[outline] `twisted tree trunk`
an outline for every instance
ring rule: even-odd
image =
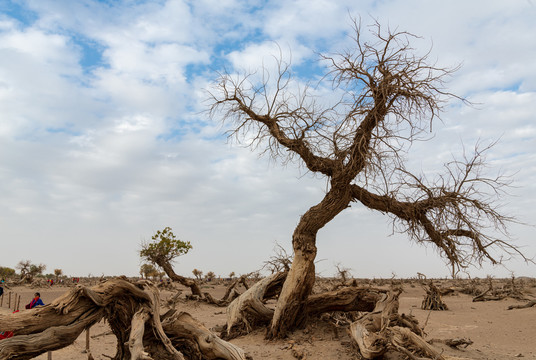
[[[296,236],[295,241],[294,257],[291,268],[283,285],[272,320],[271,327],[267,334],[267,338],[280,338],[285,337],[287,333],[297,327],[305,321],[306,314],[304,310],[304,306],[307,298],[311,292],[315,281],[315,268],[314,261],[317,251],[313,236],[306,237]]]
[[[123,279],[118,278],[106,281],[90,288],[78,286],[46,306],[11,314],[0,314],[0,331],[12,331],[16,334],[10,338],[0,341],[0,360],[19,359],[30,359],[48,351],[58,350],[73,343],[82,331],[105,317],[117,339],[117,352],[113,359],[118,360],[143,359],[184,360],[183,351],[189,358],[202,359],[212,359],[245,360],[245,355],[241,349],[220,339],[186,313],[175,316],[175,311],[165,314],[162,324],[160,318],[158,289],[149,283],[133,284]],[[151,292],[145,292],[142,286],[148,286]]]
[[[158,261],[158,265],[162,267],[171,280],[176,281],[185,286],[190,288],[192,295],[199,296],[199,298],[203,298],[203,295],[200,289],[198,284],[195,280],[184,277],[179,275],[174,272],[173,268],[169,262],[165,261]]]
[[[351,199],[350,188],[335,176],[332,181],[332,186],[321,202],[308,210],[302,217],[293,234],[293,242],[294,258],[289,272],[282,289],[269,330],[265,336],[269,339],[285,337],[288,332],[304,324],[307,314],[304,310],[307,298],[311,293],[315,280],[315,266],[314,261],[317,253],[316,242],[316,235],[318,231],[349,205]]]
[[[229,339],[249,332],[258,325],[269,323],[273,317],[274,311],[265,305],[265,300],[278,294],[288,273],[276,273],[259,281],[237,298],[233,300],[227,308],[227,321],[226,328],[223,334],[224,338]]]

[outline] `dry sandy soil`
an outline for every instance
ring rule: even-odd
[[[404,291],[400,298],[400,313],[412,314],[418,319],[426,334],[426,340],[434,339],[467,338],[473,341],[472,345],[462,350],[454,350],[440,344],[433,345],[444,349],[444,354],[464,359],[536,359],[536,307],[523,309],[507,310],[509,305],[517,305],[525,303],[512,299],[506,299],[499,301],[472,302],[472,296],[461,294],[443,297],[444,302],[449,306],[449,311],[425,311],[420,309],[425,292],[420,285],[403,284]],[[361,359],[345,329],[336,327],[326,320],[315,319],[305,329],[296,331],[287,340],[269,341],[264,340],[264,330],[258,330],[248,335],[230,341],[239,346],[255,359],[272,359],[293,360],[297,358],[308,359]],[[179,305],[179,309],[188,312],[209,328],[225,324],[225,309],[199,302],[183,299]],[[106,333],[110,330],[106,323],[102,322],[93,326],[90,330],[90,350],[95,360],[108,359],[115,354],[115,336]],[[5,296],[10,292],[21,295],[21,308],[30,301],[34,292],[39,290],[45,305],[69,290],[69,287],[56,287],[42,288],[16,287],[5,291]],[[70,346],[52,353],[52,360],[85,359],[86,333],[83,334]],[[218,298],[223,296],[224,285],[206,285],[203,290],[211,293]],[[529,296],[534,298],[536,294],[536,281],[531,280],[532,286],[524,288]],[[4,313],[12,311],[7,306],[7,298],[4,297],[3,305],[0,309]],[[163,301],[174,293],[165,289],[162,293]],[[47,354],[43,354],[35,359],[47,360]],[[190,292],[183,288],[183,296]]]

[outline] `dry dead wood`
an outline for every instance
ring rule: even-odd
[[[338,290],[326,292],[309,296],[306,302],[305,312],[310,315],[333,311],[364,311],[368,312],[373,311],[377,303],[386,291],[384,290],[369,288],[345,287]]]
[[[456,338],[452,339],[431,339],[427,341],[427,342],[431,344],[436,343],[441,343],[445,344],[450,347],[453,348],[457,349],[459,347],[467,348],[468,346],[473,344],[473,341],[469,339],[463,338]]]
[[[356,343],[362,356],[366,359],[373,359],[383,356],[389,352],[397,352],[405,355],[412,359],[419,359],[424,356],[428,358],[445,360],[439,351],[425,341],[422,337],[422,331],[418,328],[416,320],[406,316],[400,316],[398,313],[398,297],[401,292],[391,292],[378,301],[373,312],[364,315],[359,319],[350,325],[349,331],[352,338]]]
[[[511,281],[501,286],[497,287],[493,287],[493,281],[490,277],[488,280],[488,288],[484,291],[473,298],[472,302],[485,301],[498,301],[502,300],[506,298],[512,298],[518,300],[528,300],[523,291],[522,286],[516,284],[514,276]]]
[[[442,300],[441,295],[441,291],[430,281],[428,285],[428,288],[424,288],[426,292],[426,295],[421,305],[421,309],[426,310],[448,310],[447,306]]]
[[[529,308],[535,306],[536,306],[536,300],[532,300],[522,305],[511,305],[507,308],[508,310],[517,309]]]
[[[258,282],[229,305],[227,309],[227,324],[221,336],[227,339],[248,333],[256,327],[266,324],[272,319],[275,310],[265,305],[266,300],[278,295],[287,273],[276,273]],[[345,287],[338,290],[312,295],[307,298],[304,308],[305,310],[301,319],[302,326],[309,316],[328,312],[341,311],[345,312],[360,311],[370,312],[375,309],[377,303],[387,291],[379,289],[358,287]]]
[[[236,360],[247,359],[242,349],[221,339],[187,313],[183,312],[177,312],[173,310],[164,315],[162,324],[166,334],[172,338],[177,338],[184,342],[189,342],[189,348],[194,348],[196,353],[201,353],[205,359],[229,359]]]
[[[148,353],[144,351],[143,340],[143,336],[145,332],[145,324],[148,319],[149,321],[150,315],[146,308],[142,308],[136,313],[134,315],[132,319],[132,327],[130,333],[129,344],[129,348],[131,355],[131,360],[152,360]]]
[[[257,282],[245,292],[237,298],[232,301],[227,308],[227,321],[226,328],[222,334],[227,339],[242,335],[248,333],[256,326],[270,322],[274,314],[274,310],[266,306],[264,300],[274,296],[280,292],[283,283],[287,276],[286,272],[273,274]]]
[[[186,314],[175,318],[172,322],[166,321],[164,328],[160,320],[158,290],[150,284],[144,284],[152,291],[148,292],[124,279],[117,278],[106,281],[90,288],[79,285],[47,306],[12,314],[0,314],[0,331],[14,331],[14,337],[0,341],[0,359],[30,359],[48,351],[56,350],[69,345],[77,338],[82,331],[104,318],[109,322],[112,331],[117,338],[117,351],[113,359],[119,360],[128,359],[184,359],[181,346],[187,343],[191,344],[185,349],[189,359],[214,359],[219,358],[236,360],[245,358],[243,352],[235,346],[219,339],[213,334]]]
[[[238,278],[233,280],[226,289],[224,296],[220,299],[215,299],[212,295],[208,293],[204,293],[204,300],[210,304],[213,304],[220,307],[225,307],[229,305],[234,299],[240,296],[240,294],[235,288],[238,284],[242,284],[246,290],[250,289],[247,283],[247,279],[249,275],[248,273],[247,275],[243,275]]]
[[[476,296],[472,299],[473,302],[486,301],[499,301],[507,297],[505,296],[507,295],[493,295],[493,290],[490,286],[487,290]]]
[[[43,353],[59,349],[71,345],[86,328],[100,320],[104,314],[103,311],[97,311],[84,319],[68,325],[61,325],[49,328],[35,334],[19,335],[15,332],[16,336],[0,341],[0,359],[4,360],[11,359],[23,360],[27,359],[31,359]],[[1,325],[2,329],[7,328]]]

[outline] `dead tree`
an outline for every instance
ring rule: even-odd
[[[425,298],[423,300],[421,305],[421,309],[426,310],[448,310],[447,306],[442,300],[441,296],[442,294],[440,290],[434,285],[431,280],[428,285],[428,288],[424,288],[426,292]]]
[[[311,293],[315,278],[316,239],[318,231],[349,206],[358,204],[390,216],[395,230],[408,235],[410,239],[420,243],[432,244],[453,268],[462,268],[488,260],[494,264],[499,262],[493,255],[497,249],[513,253],[520,253],[513,245],[492,235],[494,230],[505,231],[507,222],[512,219],[498,212],[497,197],[509,183],[508,177],[483,175],[485,149],[475,148],[474,155],[445,163],[445,173],[430,181],[423,175],[412,173],[405,165],[405,155],[412,142],[426,139],[434,119],[438,117],[447,100],[461,99],[445,90],[443,81],[455,70],[437,67],[429,61],[428,54],[420,55],[409,44],[417,37],[406,32],[385,30],[377,23],[370,27],[373,40],[363,40],[360,24],[355,21],[355,49],[332,56],[321,56],[330,69],[317,86],[312,87],[302,84],[291,75],[291,65],[278,58],[276,73],[270,73],[265,68],[258,72],[242,75],[223,73],[210,93],[211,115],[222,114],[223,121],[231,127],[229,136],[286,164],[293,162],[318,176],[325,176],[327,184],[324,198],[301,216],[292,236],[294,258],[276,307],[267,338],[284,337],[288,331],[295,328],[303,314],[307,296]],[[324,98],[314,95],[329,87]],[[328,103],[336,95],[337,101]]]
[[[280,272],[287,272],[290,270],[293,254],[288,254],[284,247],[277,242],[274,249],[274,254],[266,261],[264,261],[264,264],[261,270],[264,269],[268,269],[272,274]]]
[[[137,286],[123,279],[111,279],[92,287],[76,286],[72,290],[48,305],[22,312],[11,314],[0,314],[0,331],[13,331],[16,336],[0,341],[0,359],[30,359],[48,351],[57,350],[72,344],[83,331],[102,319],[107,320],[117,340],[116,360],[139,359],[237,359],[246,359],[243,351],[235,346],[220,339],[186,313],[180,313],[173,309],[160,317],[158,290],[147,283]],[[149,286],[149,292],[143,290],[142,286]]]

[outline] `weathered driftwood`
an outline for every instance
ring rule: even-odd
[[[160,320],[158,290],[148,283],[135,285],[123,279],[110,279],[90,288],[78,286],[49,305],[13,314],[0,314],[0,331],[15,331],[14,337],[0,341],[0,359],[29,359],[45,352],[59,349],[69,345],[79,336],[82,331],[104,318],[109,322],[112,331],[117,338],[117,350],[114,359],[118,360],[129,359],[152,359],[173,360],[184,359],[181,346],[188,343],[185,353],[189,354],[189,359],[214,359],[219,358],[235,360],[246,358],[243,352],[235,346],[219,339],[213,334],[186,314],[175,318],[171,322],[167,319],[164,327]],[[143,291],[142,286],[149,286],[150,292]]]
[[[244,354],[243,350],[236,346],[221,339],[200,323],[193,318],[190,314],[183,312],[177,312],[173,310],[164,316],[163,327],[167,335],[173,338],[179,338],[183,341],[189,341],[191,346],[196,348],[206,359],[224,359],[239,360],[246,359],[246,355]]]
[[[377,302],[376,306],[373,312],[365,314],[359,319],[350,325],[349,329],[350,335],[356,343],[363,358],[368,359],[373,359],[383,356],[389,352],[397,352],[405,355],[412,359],[419,359],[421,355],[429,358],[441,360],[445,359],[439,351],[425,341],[422,337],[422,330],[418,328],[416,320],[408,316],[402,316],[398,314],[398,297],[401,292],[391,292]]]
[[[240,296],[232,301],[227,308],[227,321],[226,328],[222,334],[227,339],[242,335],[250,332],[257,325],[269,323],[273,316],[274,310],[266,306],[263,300],[271,297],[275,295],[279,292],[288,273],[276,273],[261,280],[256,283]]]
[[[339,288],[338,290],[326,292],[309,296],[306,301],[305,310],[306,314],[310,315],[333,311],[364,311],[368,312],[373,311],[378,301],[382,298],[382,294],[387,291],[371,288],[350,287]]]
[[[132,325],[130,333],[129,343],[129,348],[131,355],[131,360],[151,360],[154,359],[148,355],[150,354],[144,351],[143,340],[143,336],[145,332],[145,325],[146,321],[150,319],[150,315],[147,309],[141,309],[136,313],[135,313],[132,319]]]

